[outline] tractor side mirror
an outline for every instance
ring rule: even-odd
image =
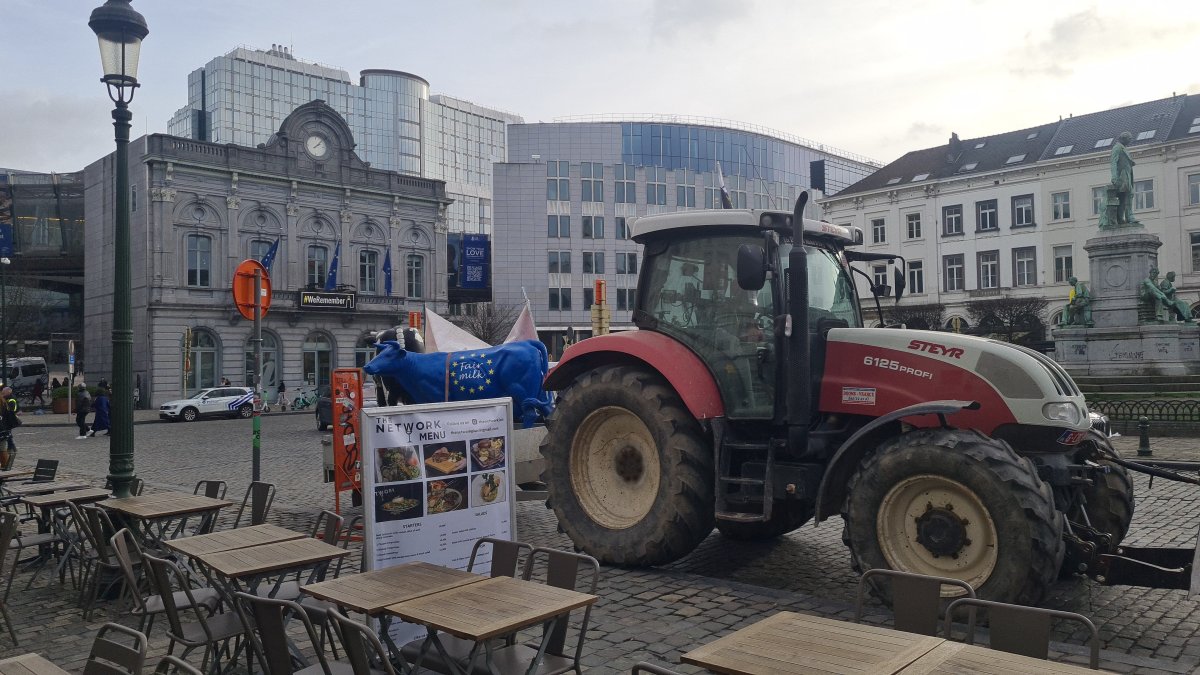
[[[767,269],[766,268],[765,251],[762,246],[747,244],[743,244],[738,248],[737,263],[737,278],[739,286],[744,290],[751,291],[757,291],[762,289],[765,283]]]
[[[900,300],[906,287],[906,281],[903,274],[899,269],[893,268],[894,277],[895,297],[897,302]]]
[[[872,286],[872,292],[875,297],[887,297],[891,295],[891,287],[885,284],[876,284]]]

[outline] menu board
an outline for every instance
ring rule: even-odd
[[[362,413],[362,477],[366,525],[364,550],[369,571],[405,563],[419,561],[465,570],[475,541],[483,536],[515,540],[514,473],[512,469],[511,398],[365,409]],[[393,639],[422,636],[423,632],[410,632],[417,627],[393,625]],[[484,547],[475,568],[486,570],[490,563],[490,547]]]

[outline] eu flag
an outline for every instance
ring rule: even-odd
[[[384,288],[386,297],[392,295],[392,269],[391,264],[390,245],[388,250],[385,254],[383,265]]]
[[[277,253],[280,241],[278,237],[277,239],[269,248],[263,256],[260,262],[267,270],[269,272],[273,263],[273,261]]]
[[[340,251],[340,242],[337,243],[329,268],[326,281],[324,288],[325,291],[333,291],[337,285],[337,274],[339,265]]]

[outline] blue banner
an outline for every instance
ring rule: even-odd
[[[489,287],[490,241],[486,235],[474,234],[465,234],[462,241],[461,258],[461,264],[459,272],[459,287],[466,289],[481,289]]]
[[[13,228],[11,223],[4,222],[0,222],[0,257],[8,258],[12,258],[14,254],[13,243]]]
[[[14,252],[13,210],[11,193],[7,186],[7,176],[0,176],[0,257],[13,258]]]

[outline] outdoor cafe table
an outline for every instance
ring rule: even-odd
[[[527,627],[543,623],[543,633],[536,660],[543,656],[552,632],[551,628],[557,618],[576,609],[597,602],[597,596],[534,582],[505,577],[494,577],[387,606],[385,611],[407,622],[426,626],[430,630],[421,649],[421,655],[412,666],[414,671],[419,668],[424,655],[432,644],[446,660],[445,650],[437,636],[438,630],[476,643],[464,672],[471,673],[481,643],[485,648],[485,664],[493,671],[491,640],[514,633]]]
[[[181,517],[204,513],[214,512],[233,503],[201,495],[169,491],[144,495],[110,499],[102,502],[101,506],[120,513],[133,521],[141,521],[144,535],[150,543],[156,544],[169,539],[169,524],[171,520]]]
[[[24,468],[22,469],[16,469],[0,470],[0,483],[12,480],[14,480],[33,477],[35,471],[31,468]]]
[[[182,537],[165,542],[166,547],[190,557],[284,541],[303,539],[309,535],[271,524],[262,524],[195,536]]]
[[[331,560],[348,555],[349,551],[310,537],[288,540],[241,548],[198,554],[192,558],[201,563],[206,576],[210,570],[222,581],[213,580],[228,593],[230,602],[234,592],[244,589],[253,594],[264,579],[274,576],[278,578],[269,596],[278,590],[284,576],[307,569],[312,569],[311,577],[315,577]]]
[[[0,675],[71,675],[66,671],[60,668],[36,653],[29,653],[0,660]]]
[[[77,490],[90,487],[89,484],[78,481],[49,481],[45,482],[27,483],[4,488],[5,494],[13,496],[24,496],[51,493],[58,491]]]
[[[904,674],[935,675],[955,675],[1005,673],[1036,675],[1044,673],[1069,675],[1099,672],[1080,666],[1055,662],[954,642],[946,641],[921,657],[900,672]]]

